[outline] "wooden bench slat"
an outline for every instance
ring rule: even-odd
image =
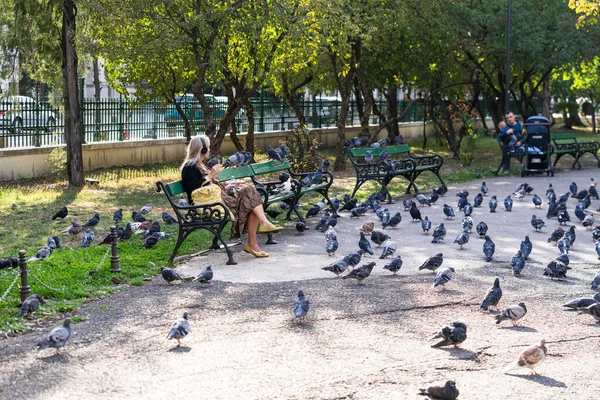
[[[255,175],[262,175],[289,169],[292,168],[288,162],[268,161],[269,162],[257,163],[250,165]]]
[[[176,181],[165,185],[165,189],[167,193],[170,197],[172,197],[185,193],[183,186],[181,181]]]
[[[234,179],[248,178],[253,176],[254,172],[251,166],[249,165],[247,166],[238,167],[232,168],[226,168],[217,174],[218,180],[224,182],[229,180]]]

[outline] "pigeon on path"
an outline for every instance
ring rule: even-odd
[[[410,211],[409,211],[413,221],[417,220],[422,221],[422,218],[420,210],[417,208],[416,203],[413,203],[411,207]]]
[[[456,348],[460,344],[464,342],[467,338],[467,328],[466,324],[460,321],[454,321],[448,325],[443,327],[437,334],[432,337],[432,339],[442,338],[443,340],[431,346],[432,347],[439,347],[452,345]]]
[[[443,253],[439,253],[434,256],[427,259],[419,268],[419,270],[424,270],[426,269],[431,271],[435,273],[435,270],[439,268],[442,264],[444,260],[443,259]]]
[[[527,260],[532,250],[532,243],[530,240],[528,235],[526,235],[524,240],[521,242],[520,247],[521,252],[524,259],[525,260]]]
[[[483,251],[486,261],[489,262],[491,261],[495,252],[495,244],[488,235],[484,235],[485,241],[483,245]]]
[[[167,336],[167,340],[177,339],[177,347],[180,347],[181,343],[181,339],[187,336],[191,330],[191,327],[188,318],[188,313],[184,312],[182,318],[176,321],[172,324],[169,332]]]
[[[439,271],[436,276],[434,282],[433,286],[434,288],[441,285],[444,291],[445,289],[445,284],[449,282],[452,278],[453,273],[455,272],[455,268],[449,267],[451,268],[446,268]]]
[[[525,261],[522,255],[522,254],[521,250],[518,250],[515,256],[513,256],[510,262],[511,268],[512,266],[513,276],[518,277],[520,277],[523,269],[525,265]]]
[[[363,232],[360,232],[360,238],[358,244],[360,249],[361,249],[370,255],[374,255],[370,242],[368,241]]]
[[[507,196],[504,200],[504,206],[507,212],[508,211],[512,211],[513,201],[511,197],[509,196]]]
[[[500,314],[495,316],[496,324],[499,324],[504,321],[509,320],[512,322],[513,326],[520,326],[517,321],[524,317],[527,313],[527,309],[524,303],[522,302],[517,305],[511,305],[502,310]]]
[[[482,221],[478,223],[478,224],[476,227],[476,231],[482,238],[486,236],[488,229],[488,227],[486,223]]]
[[[390,263],[386,264],[383,268],[392,272],[395,276],[397,273],[401,268],[403,264],[403,260],[402,260],[400,255],[398,255],[391,260]]]
[[[68,210],[66,206],[63,207],[53,215],[52,220],[54,220],[58,218],[63,219],[68,215]]]
[[[473,206],[474,208],[478,208],[482,205],[483,201],[483,195],[482,193],[478,193],[474,198],[473,202]]]
[[[599,292],[595,294],[593,298],[578,298],[564,304],[562,306],[570,309],[577,310],[583,308],[585,308],[595,303],[596,303],[600,302],[600,292]]]
[[[365,252],[362,250],[358,250],[357,252],[349,254],[350,255],[345,256],[343,260],[347,263],[347,265],[354,268],[354,267],[360,263],[362,256]]]
[[[489,191],[488,187],[487,186],[485,181],[483,181],[481,185],[480,191],[485,197]]]
[[[502,290],[500,287],[500,279],[496,277],[493,286],[489,288],[483,301],[480,307],[481,311],[488,311],[490,307],[494,307],[499,312],[498,304],[502,296]]]
[[[360,284],[364,284],[363,281],[365,279],[371,274],[373,268],[376,264],[375,262],[371,262],[360,267],[352,270],[350,273],[342,277],[344,279],[350,278],[357,279],[359,285]]]
[[[208,283],[213,279],[213,273],[211,265],[208,265],[205,269],[196,276],[192,281],[195,282],[200,282],[201,284]]]
[[[345,260],[341,260],[334,263],[333,263],[328,266],[321,268],[322,270],[329,271],[334,273],[339,277],[341,276],[339,275],[346,271],[348,264]]]
[[[293,311],[294,317],[296,322],[301,324],[304,320],[309,310],[310,306],[309,301],[305,297],[303,290],[298,290],[297,300],[294,306]]]
[[[393,255],[397,249],[398,246],[396,242],[390,239],[383,244],[383,248],[381,256],[378,258],[383,259],[384,259],[389,256]]]
[[[457,237],[454,242],[455,243],[459,244],[461,249],[463,249],[463,247],[469,240],[469,234],[466,232],[461,232]]]
[[[600,272],[598,272],[594,278],[591,284],[591,290],[597,290],[600,285]]]
[[[171,268],[161,267],[161,274],[163,278],[167,283],[168,285],[172,285],[172,282],[178,280],[182,280],[181,276],[175,271]]]
[[[539,218],[535,215],[532,215],[531,222],[532,227],[534,227],[536,231],[540,231],[542,228],[546,226],[543,220]]]
[[[432,224],[431,223],[431,222],[426,215],[423,220],[421,222],[421,226],[424,234],[428,234]]]
[[[446,230],[443,223],[442,222],[439,226],[434,229],[432,243],[439,243],[439,242],[444,240],[446,234]]]
[[[533,195],[532,201],[534,205],[536,208],[540,208],[542,204],[542,199],[536,194]]]
[[[489,200],[488,205],[491,213],[495,213],[496,212],[497,204],[498,206],[497,196],[491,196],[493,197]]]
[[[447,218],[448,219],[455,217],[454,209],[449,205],[448,204],[444,204],[443,207],[443,211]]]
[[[371,233],[371,241],[377,245],[378,247],[380,246],[386,241],[391,238],[388,235],[381,231],[375,230],[374,229]]]
[[[541,339],[539,343],[535,345],[530,347],[521,353],[517,359],[503,370],[505,374],[510,371],[520,368],[527,368],[531,369],[531,374],[538,375],[534,368],[544,361],[547,355],[547,348],[545,344],[546,343],[544,339]]]
[[[401,222],[401,213],[397,212],[385,223],[382,224],[382,228],[384,229],[389,226],[393,229],[396,229],[397,225]],[[419,220],[420,218],[420,210],[416,210],[419,211]],[[411,216],[412,214],[412,208],[411,210]],[[416,205],[413,206],[416,207]]]
[[[38,345],[38,350],[42,350],[50,347],[56,349],[56,354],[60,354],[60,349],[66,344],[69,339],[71,335],[71,327],[70,329],[71,318],[66,318],[61,326],[53,328],[50,332]]]
[[[455,382],[448,380],[444,386],[431,386],[426,389],[419,389],[420,391],[419,395],[427,396],[432,399],[455,400],[459,395],[459,391],[456,387]]]
[[[582,314],[587,314],[591,315],[595,319],[597,323],[600,323],[600,303],[595,303],[591,305],[580,310],[581,315]]]

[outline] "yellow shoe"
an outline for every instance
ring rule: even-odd
[[[259,228],[259,233],[277,232],[283,229],[283,227],[275,225],[271,226],[265,226],[261,225]]]
[[[260,258],[269,257],[269,255],[266,251],[255,252],[247,243],[244,248],[244,251],[248,253],[253,255],[255,257]]]

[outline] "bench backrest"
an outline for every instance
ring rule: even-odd
[[[291,168],[291,165],[286,161],[282,162],[276,161],[267,161],[269,162],[257,163],[250,165],[255,175],[259,175],[268,174],[284,170],[287,170]]]
[[[577,139],[576,135],[572,133],[561,133],[559,134],[553,134],[552,133],[551,138],[553,141],[560,140],[565,140],[576,141]]]
[[[182,181],[175,181],[165,185],[165,190],[169,197],[173,197],[180,194],[185,192],[183,188]]]
[[[398,155],[410,152],[410,146],[407,144],[399,144],[401,145],[396,145],[384,147],[379,149],[370,147],[360,148],[352,148],[348,149],[349,154],[353,157],[364,157],[367,153],[367,151],[371,153],[374,157],[378,157],[381,152],[385,149],[387,150],[390,156]]]
[[[238,167],[230,168],[226,168],[217,174],[218,180],[222,182],[228,181],[234,179],[238,179],[252,177],[254,174],[252,167],[249,165],[247,166]]]

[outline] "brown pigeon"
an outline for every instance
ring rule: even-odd
[[[520,354],[518,358],[512,363],[503,370],[503,373],[506,373],[512,370],[519,368],[531,368],[531,374],[537,375],[537,372],[533,369],[546,359],[547,352],[547,348],[545,345],[545,339],[541,339],[539,343],[530,347]]]

